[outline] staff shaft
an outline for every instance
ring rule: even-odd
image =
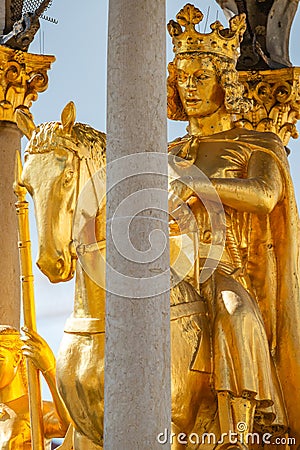
[[[28,207],[28,203],[25,199],[26,193],[26,188],[20,185],[20,176],[22,169],[20,155],[17,151],[17,161],[16,180],[14,188],[18,201],[15,203],[18,222],[18,230],[19,240],[18,244],[20,259],[21,285],[24,322],[25,326],[31,330],[36,331],[36,322],[34,292],[34,280],[32,270],[31,246],[29,224]],[[27,359],[28,384],[29,396],[29,403],[31,426],[31,438],[33,450],[44,450],[44,433],[43,424],[42,403],[39,372],[31,361]]]

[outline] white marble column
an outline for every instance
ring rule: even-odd
[[[13,189],[15,162],[15,157],[16,151],[20,149],[21,134],[16,125],[16,124],[6,121],[2,121],[1,112],[0,113],[0,197],[0,246],[1,250],[0,261],[0,275],[1,279],[0,286],[0,324],[7,324],[19,328],[20,320],[20,293],[19,270],[19,259],[17,243],[18,242],[16,212],[14,204],[16,200]],[[3,34],[6,27],[10,20],[9,13],[10,15],[11,0],[0,0],[0,35]]]
[[[157,435],[170,427],[171,403],[170,397],[169,278],[168,222],[167,207],[167,171],[166,100],[165,21],[165,2],[161,0],[109,0],[108,82],[107,93],[108,102],[107,147],[107,205],[106,330],[104,450],[142,450],[168,448],[157,441]]]
[[[20,284],[17,222],[15,206],[16,198],[14,194],[13,187],[15,176],[15,160],[16,150],[20,151],[21,143],[21,133],[18,129],[15,123],[0,120],[0,194],[1,198],[0,205],[0,246],[1,250],[0,261],[0,275],[1,279],[0,286],[0,324],[6,324],[19,328],[20,322]]]

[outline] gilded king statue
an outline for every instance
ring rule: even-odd
[[[212,375],[211,386],[217,406],[220,436],[224,433],[225,439],[217,447],[248,448],[246,433],[267,431],[274,436],[287,434],[299,440],[300,394],[299,385],[300,367],[299,334],[300,330],[299,287],[297,270],[298,246],[297,237],[298,217],[286,151],[280,139],[273,133],[253,131],[237,127],[236,115],[243,114],[252,107],[243,94],[244,90],[236,68],[240,43],[246,28],[246,16],[242,14],[231,19],[229,29],[224,29],[221,23],[217,21],[211,25],[211,33],[203,34],[196,30],[196,26],[203,18],[202,12],[188,3],[167,26],[173,41],[175,57],[169,65],[168,90],[168,115],[170,119],[188,121],[187,134],[169,144],[169,153],[176,156],[182,178],[171,182],[170,207],[176,217],[171,224],[171,234],[178,235],[185,232],[186,226],[184,213],[180,224],[180,206],[183,202],[193,214],[198,229],[199,291],[207,306],[207,315],[211,332]],[[225,235],[224,248],[218,261],[213,262],[208,254],[215,238],[210,216],[215,207],[212,200],[208,209],[207,204],[212,185],[224,207]],[[236,446],[227,441],[229,429],[240,435]],[[201,274],[213,264],[217,268],[201,282]],[[200,408],[198,414],[203,421],[206,411]],[[196,176],[195,167],[205,176]]]

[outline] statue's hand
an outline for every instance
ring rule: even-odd
[[[37,369],[41,371],[44,374],[51,371],[55,369],[56,365],[55,357],[51,349],[47,343],[39,334],[34,331],[27,328],[28,327],[23,327],[22,329],[25,334],[25,336],[20,337],[24,343],[22,347],[23,354],[31,359]]]
[[[189,232],[191,227],[194,223],[193,218],[194,218],[188,205],[187,201],[195,194],[191,186],[192,180],[190,176],[186,178],[182,177],[171,182],[169,186],[169,216],[170,214],[169,227],[170,235],[173,236]]]
[[[183,178],[174,180],[170,183],[169,188],[169,211],[170,213],[178,208],[182,203],[187,201],[190,197],[194,195],[194,191],[190,186],[191,182],[191,178],[189,176],[188,179]]]

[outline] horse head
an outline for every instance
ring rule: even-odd
[[[72,230],[73,218],[77,200],[80,191],[89,178],[98,170],[101,164],[105,150],[105,135],[86,125],[75,123],[76,115],[75,105],[70,101],[63,110],[61,116],[61,122],[46,122],[36,127],[32,119],[22,111],[18,111],[17,118],[18,126],[28,138],[29,142],[25,150],[25,161],[22,176],[22,182],[32,197],[34,202],[39,244],[37,264],[41,271],[54,283],[71,279],[74,275],[77,258],[73,241]]]

